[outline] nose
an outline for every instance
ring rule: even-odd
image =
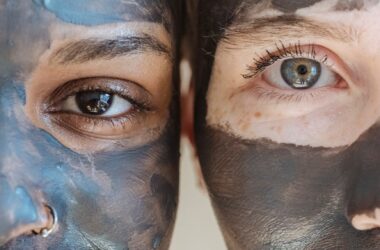
[[[348,190],[349,196],[347,208],[347,217],[349,221],[355,229],[360,230],[370,230],[380,228],[380,169],[377,168],[378,164],[368,164],[371,162],[367,161],[365,167],[362,166],[357,175],[349,191]]]
[[[351,223],[354,228],[358,230],[370,230],[378,228],[380,228],[380,208],[377,208],[373,210],[373,211],[361,214],[355,214],[351,220]]]
[[[9,182],[5,176],[0,174],[0,246],[4,244],[10,240],[22,235],[42,232],[45,229],[51,227],[52,219],[49,210],[41,203],[36,202],[36,198],[31,195],[25,187],[19,186],[13,187]]]
[[[358,141],[350,147],[344,167],[344,176],[350,176],[347,183],[346,198],[346,215],[348,220],[355,229],[360,230],[370,230],[380,228],[380,155],[378,151],[380,146],[380,127],[377,125],[370,129],[358,139]]]

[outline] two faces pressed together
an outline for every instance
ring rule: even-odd
[[[180,128],[179,78],[180,45],[186,29],[193,70],[193,82],[195,87],[194,122],[196,147],[211,200],[228,247],[234,249],[380,249],[380,178],[380,78],[377,73],[380,63],[380,0],[211,0],[203,1],[149,0],[0,0],[0,249],[168,249],[178,201],[179,140]]]

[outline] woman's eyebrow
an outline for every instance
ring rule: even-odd
[[[359,32],[351,27],[338,24],[322,23],[294,15],[284,15],[273,17],[265,17],[244,19],[240,19],[225,29],[222,39],[223,41],[232,45],[237,45],[243,43],[253,43],[256,45],[265,44],[281,38],[297,38],[301,39],[305,36],[317,37],[321,37],[347,42],[359,39]]]
[[[170,48],[153,36],[146,34],[134,36],[122,36],[111,39],[91,38],[70,42],[59,49],[54,53],[50,60],[52,62],[57,62],[60,64],[69,64],[82,63],[93,60],[102,59],[110,60],[116,57],[147,52],[153,52],[160,55],[164,55],[172,59]]]

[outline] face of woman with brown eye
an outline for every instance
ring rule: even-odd
[[[177,204],[178,160],[178,105],[176,93],[178,85],[177,62],[177,44],[178,40],[180,3],[176,1],[123,1],[119,0],[105,1],[1,1],[0,7],[0,166],[0,249],[22,249],[29,248],[48,249],[168,249]]]
[[[380,241],[377,229],[380,225],[379,201],[380,181],[380,158],[378,153],[380,137],[379,119],[380,90],[378,70],[380,66],[379,1],[290,1],[273,1],[202,1],[199,5],[199,47],[197,75],[196,122],[197,145],[203,171],[218,219],[230,249],[282,248],[291,249],[375,249],[380,247]]]

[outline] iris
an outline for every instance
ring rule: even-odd
[[[95,115],[101,115],[107,112],[111,106],[113,101],[113,95],[105,92],[99,91],[84,91],[76,94],[76,102],[79,108],[84,114]]]
[[[284,81],[291,87],[295,89],[308,89],[314,86],[318,81],[321,75],[321,64],[315,60],[304,58],[294,58],[292,59],[288,59],[283,61],[281,67],[281,75]]]

